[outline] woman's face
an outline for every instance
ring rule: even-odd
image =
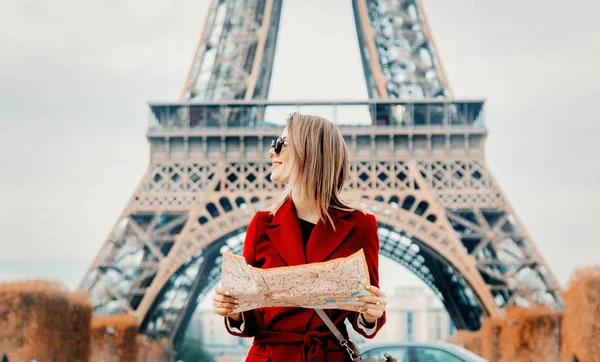
[[[284,144],[279,154],[276,154],[272,147],[269,151],[269,155],[272,159],[271,178],[273,182],[287,183],[287,178],[283,179],[287,173],[288,176],[292,162],[290,152],[287,145],[287,126],[283,131],[280,137],[284,140]]]

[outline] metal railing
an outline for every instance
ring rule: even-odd
[[[263,128],[284,126],[286,118],[292,111],[321,116],[337,125],[350,126],[363,126],[368,125],[406,127],[439,126],[480,126],[484,124],[484,100],[424,99],[407,101],[394,100],[382,101],[378,100],[356,101],[292,101],[288,102],[258,101],[189,102],[185,103],[150,103],[149,132],[160,131],[211,128]]]

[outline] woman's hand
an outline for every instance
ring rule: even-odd
[[[240,313],[231,314],[238,305],[237,300],[235,297],[229,295],[229,292],[224,290],[224,288],[220,285],[215,288],[215,294],[213,298],[213,302],[214,312],[219,315],[224,317],[228,317],[237,322],[241,322],[242,318]]]
[[[367,286],[366,289],[373,295],[369,296],[362,296],[358,297],[358,301],[365,303],[358,310],[363,316],[366,322],[370,324],[374,323],[384,314],[387,303],[386,297],[384,293],[378,288],[374,286]]]

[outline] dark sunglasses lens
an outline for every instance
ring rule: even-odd
[[[281,151],[284,143],[282,139],[278,137],[277,140],[276,145],[276,149],[278,155]]]
[[[275,153],[275,154],[279,154],[281,152],[284,142],[279,136],[276,140],[272,140],[271,143],[270,148],[273,148]]]

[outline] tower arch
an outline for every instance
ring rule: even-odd
[[[406,268],[427,284],[446,307],[455,325],[460,328],[477,329],[483,316],[497,316],[499,311],[474,263],[453,231],[443,224],[441,216],[433,223],[428,217],[440,211],[435,209],[425,210],[426,201],[415,192],[377,194],[372,200],[363,194],[361,206],[374,214],[378,221],[378,233],[380,241],[380,253]],[[203,224],[200,229],[191,229],[187,234],[183,233],[192,243],[181,240],[181,245],[195,245],[185,250],[185,255],[173,260],[184,260],[164,268],[164,274],[159,274],[156,279],[165,282],[153,285],[153,289],[145,297],[150,303],[140,305],[137,312],[142,322],[142,331],[157,337],[169,337],[175,339],[184,331],[195,308],[220,279],[222,252],[226,251],[241,254],[246,228],[258,206],[255,208],[243,207],[220,214]],[[241,196],[234,195],[227,198],[232,200]],[[207,202],[207,209],[211,208],[212,202]],[[410,203],[396,202],[410,199]]]

